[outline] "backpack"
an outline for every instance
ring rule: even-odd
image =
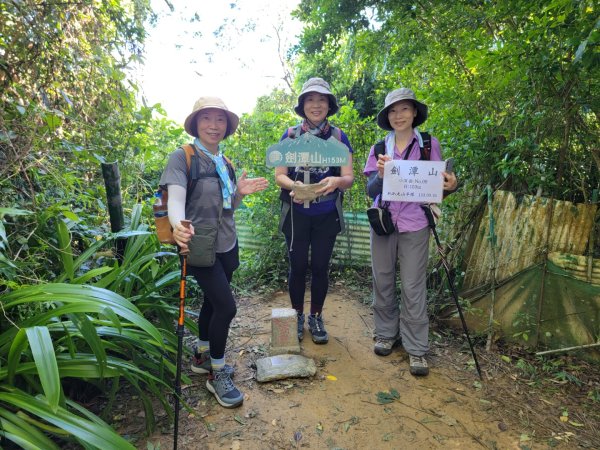
[[[157,235],[160,243],[167,244],[176,244],[173,235],[173,231],[168,216],[168,190],[160,186],[154,195],[155,201],[153,205],[155,226]],[[199,157],[193,145],[185,144],[181,148],[184,150],[186,158],[187,174],[188,183],[186,191],[186,207],[199,179],[201,178],[198,157]],[[228,165],[233,167],[230,159],[223,155]]]

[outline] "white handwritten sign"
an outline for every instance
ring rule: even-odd
[[[389,201],[421,202],[434,203],[441,203],[443,198],[443,178],[442,173],[445,169],[445,161],[398,160],[385,162],[384,171],[382,200]]]

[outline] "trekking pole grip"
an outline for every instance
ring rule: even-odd
[[[190,220],[188,220],[184,219],[180,221],[180,222],[183,227],[189,230],[192,223]],[[180,250],[180,255],[184,256],[188,256],[186,255],[189,254],[189,247],[188,250]]]

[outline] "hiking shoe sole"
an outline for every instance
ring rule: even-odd
[[[214,397],[220,405],[226,408],[235,408],[241,406],[243,403],[243,398],[238,402],[232,403],[228,403],[223,401],[217,394],[214,388],[211,383],[207,380],[206,385],[208,391],[212,393]]]
[[[380,356],[389,356],[392,352],[393,351],[392,348],[387,349],[389,348],[374,347],[374,353]]]
[[[321,337],[319,336],[313,336],[315,335],[311,336],[312,340],[315,344],[321,345],[329,343],[328,342],[328,336]]]

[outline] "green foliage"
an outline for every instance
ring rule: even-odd
[[[138,105],[137,87],[127,78],[127,70],[141,58],[145,34],[144,21],[151,16],[148,0],[53,3],[23,0],[0,3],[0,196],[0,288],[4,320],[0,321],[0,425],[5,439],[25,448],[57,448],[68,440],[89,448],[131,448],[105,422],[66,397],[64,388],[73,378],[108,393],[108,411],[123,380],[138,392],[151,430],[153,417],[150,395],[160,399],[170,413],[164,395],[173,376],[176,340],[172,331],[178,276],[178,256],[161,248],[149,228],[150,209],[146,204],[172,150],[189,139],[181,127],[166,119],[160,105]],[[464,192],[481,192],[486,184],[520,193],[542,192],[564,200],[585,201],[599,182],[600,151],[598,113],[600,69],[598,58],[600,24],[595,3],[590,0],[514,1],[476,3],[464,0],[452,3],[429,0],[417,4],[371,0],[303,0],[296,14],[305,22],[295,70],[297,88],[310,76],[321,76],[330,81],[342,108],[331,120],[347,134],[352,144],[355,184],[343,198],[346,211],[364,211],[367,204],[363,169],[370,147],[385,134],[372,122],[388,91],[400,85],[412,87],[431,109],[425,128],[440,139],[446,156],[454,156]],[[224,147],[239,172],[269,178],[272,186],[263,193],[247,197],[238,215],[266,245],[255,251],[242,251],[242,266],[233,279],[238,289],[277,287],[287,278],[285,243],[277,230],[280,204],[272,170],[265,167],[265,150],[300,120],[293,111],[297,95],[279,90],[259,99],[254,113],[242,116],[238,133],[227,140]],[[125,231],[109,233],[99,162],[119,161],[127,221]],[[449,223],[478,202],[478,195],[452,196],[445,204]],[[534,329],[530,318],[516,316],[515,335],[527,341]],[[554,379],[576,383],[578,378],[569,368],[551,367]],[[122,261],[115,258],[112,247],[119,238],[127,241]],[[521,359],[516,363],[526,375],[540,370]],[[196,325],[188,320],[186,327],[196,333]],[[590,398],[597,402],[597,392],[590,390]]]
[[[594,388],[589,391],[588,392],[588,399],[595,403],[600,403],[600,389],[596,388]]]
[[[27,0],[0,4],[0,19],[4,25],[0,44],[0,191],[3,199],[0,214],[0,286],[4,319],[0,323],[0,420],[4,438],[26,448],[58,448],[51,440],[78,442],[86,448],[134,448],[95,415],[65,397],[65,385],[92,386],[107,394],[107,415],[123,380],[137,392],[145,412],[148,431],[154,427],[153,399],[157,397],[171,414],[166,398],[174,373],[173,298],[177,293],[178,271],[176,254],[163,251],[142,217],[142,202],[154,189],[169,152],[185,139],[183,129],[163,117],[160,105],[138,107],[136,87],[125,75],[129,65],[138,61],[145,34],[143,23],[149,12],[148,0],[46,4]],[[119,160],[124,204],[132,204],[126,230],[109,234],[99,162]],[[123,260],[119,261],[112,255],[115,241],[127,238]],[[185,326],[198,331],[191,320]]]
[[[124,202],[141,201],[150,196],[170,150],[185,139],[183,129],[159,115],[164,113],[159,105],[140,107],[137,102],[137,87],[126,77],[126,71],[140,59],[145,35],[144,22],[149,14],[148,0],[46,4],[29,0],[0,4],[0,19],[4,26],[0,40],[0,189],[3,207],[31,211],[33,216],[10,215],[10,238],[0,247],[0,286],[11,286],[14,282],[55,279],[58,260],[49,258],[47,252],[64,245],[55,239],[56,216],[64,216],[69,230],[86,238],[100,235],[107,229],[104,193],[99,161],[119,161]],[[83,242],[76,239],[75,248]]]
[[[160,331],[144,318],[138,308],[124,298],[107,290],[87,286],[58,283],[26,287],[4,295],[3,308],[8,314],[20,305],[34,303],[45,305],[45,312],[24,320],[0,333],[0,415],[9,421],[13,414],[36,418],[50,423],[63,432],[58,435],[63,439],[74,438],[99,448],[132,448],[98,418],[65,398],[61,379],[78,378],[97,385],[110,393],[109,386],[122,376],[137,389],[145,408],[150,428],[153,420],[152,407],[148,391],[161,398],[160,390],[169,387],[157,375],[164,371],[174,372],[174,365],[164,358],[163,351],[174,351],[174,344],[164,341],[164,330]],[[24,440],[28,434],[26,427],[13,420],[12,424]],[[144,358],[132,358],[140,349],[144,349]],[[41,432],[48,430],[34,422],[33,426]],[[90,440],[85,437],[91,433],[99,435]],[[123,447],[116,446],[118,441]]]
[[[22,445],[28,428],[20,422],[19,415],[27,415],[26,423],[33,423],[37,436],[46,431],[39,420],[48,421],[55,426],[60,439],[82,440],[83,433],[95,432],[103,439],[119,438],[102,420],[65,398],[63,386],[77,378],[84,384],[92,385],[107,393],[109,406],[113,402],[121,379],[126,380],[137,392],[145,412],[148,432],[154,428],[153,398],[159,399],[167,411],[172,412],[164,394],[170,389],[175,372],[176,337],[173,332],[174,307],[167,301],[176,295],[178,283],[177,256],[173,253],[161,251],[156,237],[141,221],[142,206],[137,204],[130,219],[133,229],[97,237],[81,244],[85,251],[75,255],[73,245],[75,241],[64,220],[56,220],[58,245],[53,249],[62,268],[55,283],[24,286],[4,294],[2,300],[3,311],[10,323],[4,322],[0,326],[0,416],[13,431],[14,441]],[[128,238],[122,262],[118,262],[109,252],[111,243],[120,238]],[[188,319],[185,326],[197,333],[197,325]],[[95,448],[104,448],[95,437],[89,444]],[[113,448],[131,448],[123,441],[121,447],[112,442]],[[22,405],[23,400],[32,405],[30,410]]]
[[[452,3],[428,1],[417,5],[376,0],[355,2],[342,12],[338,8],[338,2],[305,0],[296,12],[306,23],[299,48],[301,56],[297,71],[299,77],[316,73],[328,77],[341,95],[346,95],[357,104],[363,117],[373,115],[382,106],[385,93],[400,85],[411,87],[430,106],[430,117],[424,126],[440,138],[446,155],[456,157],[460,177],[467,186],[480,190],[487,183],[521,193],[534,193],[539,189],[560,199],[585,201],[598,183],[598,120],[600,66],[598,60],[599,22],[596,5],[590,1],[575,2],[568,0],[520,2],[508,1],[491,4],[478,4],[466,0]]]
[[[528,378],[533,379],[538,376],[538,371],[535,365],[533,365],[525,359],[519,358],[515,364],[517,368],[521,370],[522,375]]]
[[[382,404],[386,404],[391,403],[400,398],[400,394],[397,390],[392,388],[389,392],[382,392],[384,391],[377,392],[376,397],[378,403]]]
[[[525,342],[528,342],[530,337],[535,333],[536,329],[536,322],[535,317],[525,312],[518,312],[513,320],[512,325],[514,331],[512,337],[516,339],[521,339]]]
[[[0,286],[3,284],[2,281],[12,279],[16,275],[17,265],[6,256],[6,253],[9,248],[9,243],[5,225],[5,216],[15,216],[32,214],[31,212],[23,210],[11,208],[0,208]]]

